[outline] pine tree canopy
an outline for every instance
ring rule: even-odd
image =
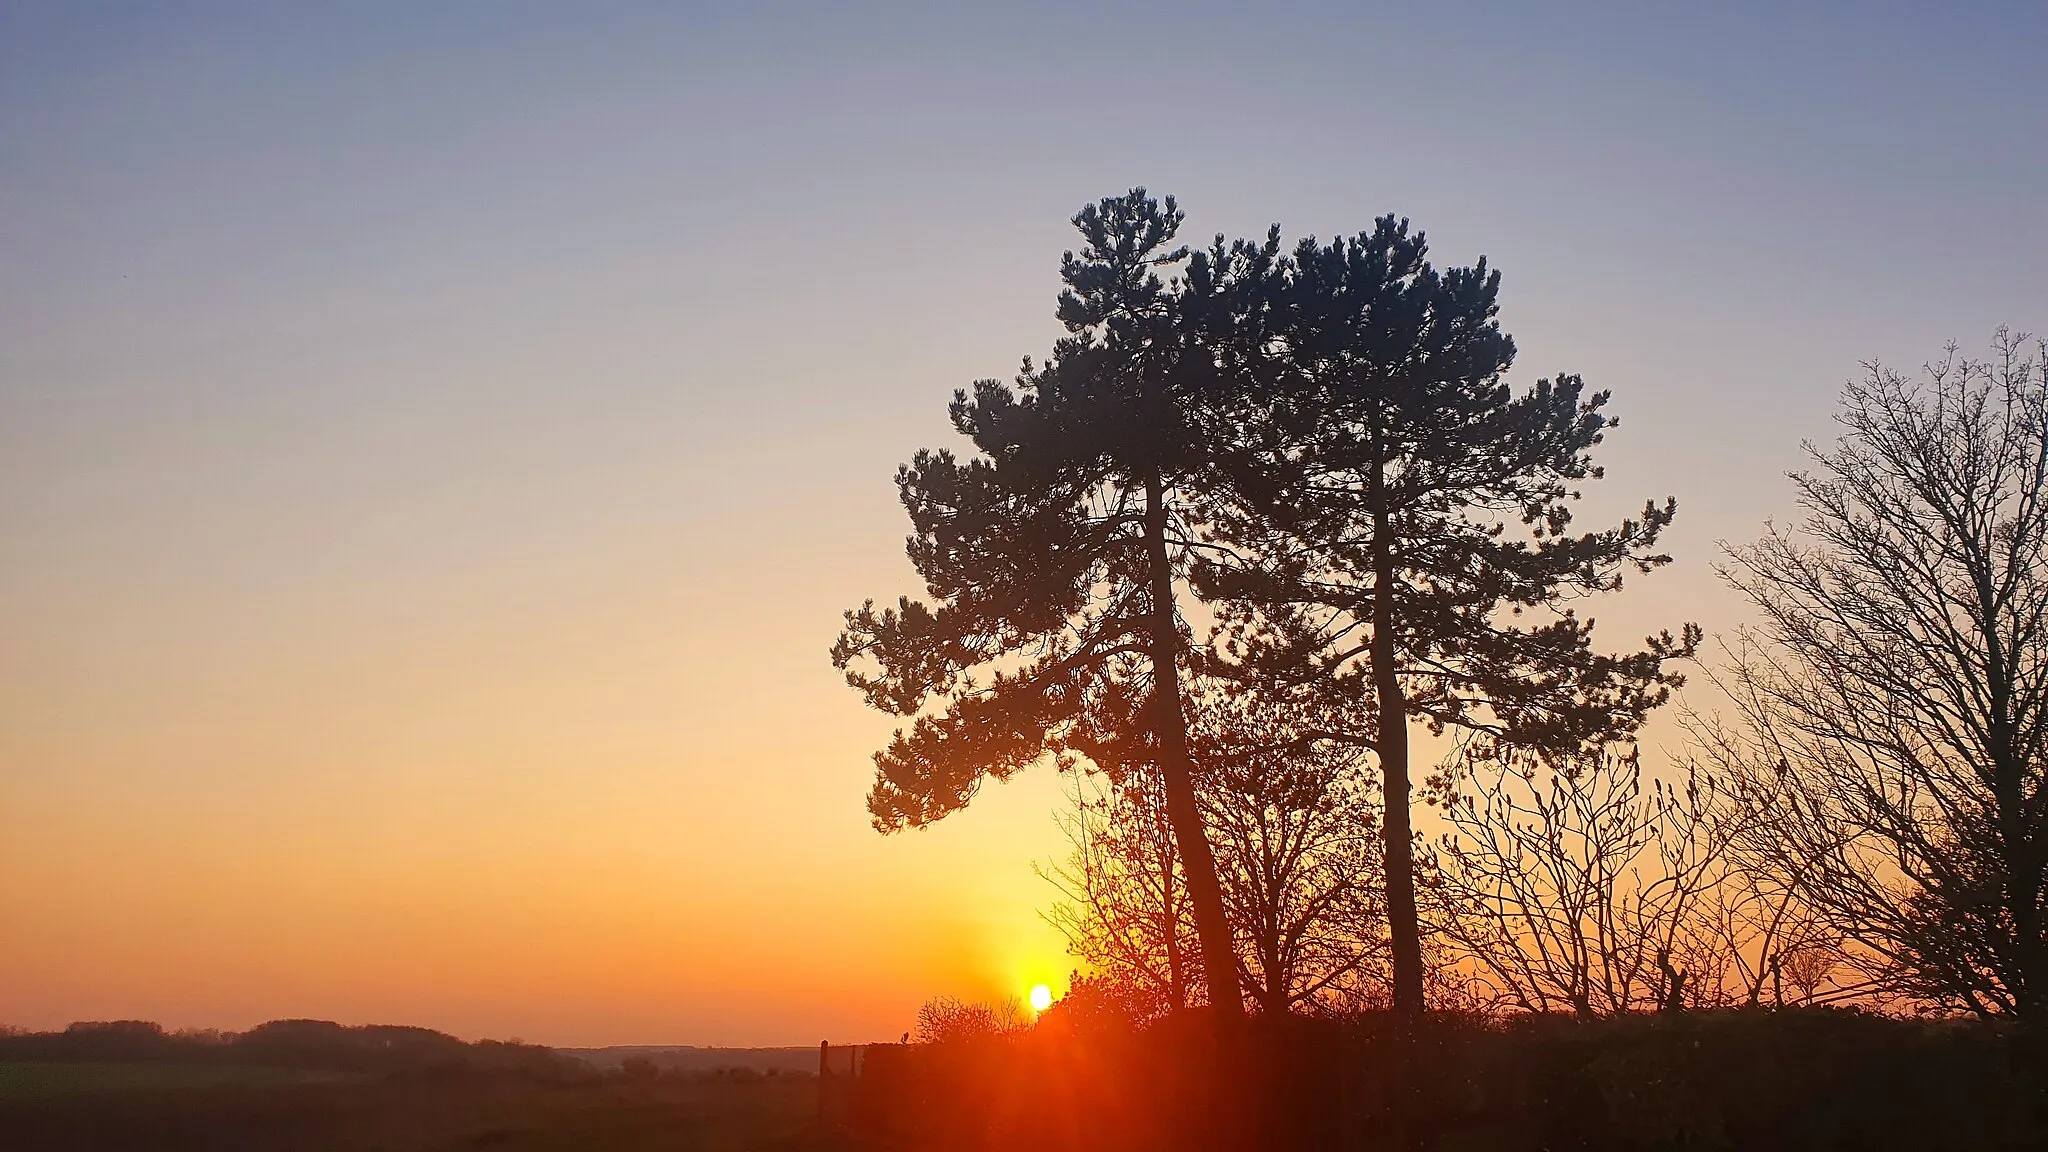
[[[1389,563],[1394,645],[1408,710],[1441,731],[1446,725],[1475,730],[1510,743],[1561,752],[1629,733],[1678,681],[1662,664],[1692,651],[1696,629],[1651,637],[1641,651],[1614,657],[1593,651],[1593,620],[1581,618],[1568,601],[1621,587],[1623,570],[1648,571],[1670,559],[1651,550],[1676,509],[1669,500],[1603,531],[1573,532],[1573,507],[1584,481],[1602,478],[1590,455],[1615,421],[1604,413],[1610,394],[1586,391],[1579,376],[1561,375],[1517,392],[1504,380],[1516,350],[1497,322],[1499,275],[1484,262],[1440,272],[1430,265],[1425,237],[1389,215],[1367,233],[1326,244],[1303,240],[1270,280],[1261,388],[1247,396],[1228,455],[1238,506],[1218,527],[1229,548],[1203,552],[1197,583],[1206,595],[1229,604],[1230,652],[1244,675],[1275,676],[1336,693],[1367,714],[1375,707],[1366,679],[1381,560]]]
[[[1189,298],[1224,293],[1233,261],[1173,245],[1182,216],[1171,197],[1160,204],[1139,191],[1085,208],[1075,219],[1084,245],[1063,259],[1058,316],[1069,331],[1042,365],[1027,363],[1012,385],[985,379],[953,397],[950,422],[974,447],[966,459],[944,449],[919,451],[896,479],[913,527],[908,556],[926,585],[926,602],[903,597],[893,609],[868,603],[850,612],[832,659],[874,707],[917,719],[876,756],[877,779],[868,803],[878,828],[922,826],[968,803],[983,776],[1004,779],[1056,747],[1062,732],[1090,706],[1125,715],[1149,693],[1148,637],[1153,571],[1144,533],[1148,484],[1165,494],[1172,547],[1178,556],[1198,515],[1192,500],[1210,469],[1198,420],[1220,376],[1199,368],[1199,342],[1191,331]]]

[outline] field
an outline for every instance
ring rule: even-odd
[[[94,1097],[143,1091],[171,1091],[244,1087],[268,1087],[333,1082],[344,1078],[338,1074],[268,1067],[169,1064],[0,1062],[0,1108],[81,1096]]]
[[[815,1124],[815,1081],[802,1076],[686,1076],[550,1080],[512,1074],[468,1073],[356,1076],[261,1067],[162,1064],[0,1063],[0,1149],[96,1152],[130,1149],[343,1152],[434,1152],[475,1149],[623,1152],[671,1150],[804,1152],[838,1146]]]

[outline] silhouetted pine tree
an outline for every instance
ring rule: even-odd
[[[908,553],[926,586],[928,603],[903,597],[896,608],[851,610],[831,657],[874,707],[918,720],[880,752],[868,808],[882,831],[927,824],[968,803],[984,775],[1001,780],[1062,745],[1079,720],[1095,734],[1122,731],[1163,774],[1168,811],[1192,901],[1211,1003],[1231,1014],[1242,1010],[1230,933],[1193,789],[1181,686],[1190,641],[1176,607],[1176,573],[1201,519],[1200,498],[1212,469],[1211,438],[1200,430],[1209,392],[1229,382],[1197,338],[1194,301],[1227,291],[1214,258],[1172,246],[1182,216],[1171,197],[1162,205],[1139,190],[1087,207],[1073,219],[1085,243],[1064,258],[1058,315],[1068,331],[1042,368],[1026,364],[1014,387],[984,379],[952,400],[951,422],[975,447],[971,458],[925,449],[897,474],[901,497],[914,525]]]
[[[1602,413],[1608,393],[1586,394],[1577,376],[1559,376],[1517,394],[1503,381],[1515,348],[1496,320],[1499,277],[1484,264],[1439,273],[1427,262],[1424,235],[1387,216],[1370,233],[1322,246],[1306,239],[1263,283],[1269,299],[1249,359],[1264,379],[1237,413],[1228,451],[1238,507],[1216,530],[1229,549],[1205,551],[1196,582],[1203,594],[1227,601],[1225,653],[1238,674],[1271,685],[1287,682],[1330,708],[1332,734],[1373,746],[1383,770],[1385,867],[1397,1010],[1420,1012],[1423,986],[1410,822],[1409,719],[1477,732],[1506,744],[1560,754],[1630,734],[1680,679],[1662,665],[1694,651],[1697,628],[1650,637],[1643,651],[1611,658],[1591,649],[1593,621],[1577,617],[1567,599],[1619,588],[1624,567],[1645,571],[1669,561],[1648,551],[1676,511],[1671,500],[1603,532],[1571,532],[1578,483],[1602,476],[1589,455],[1613,420]]]

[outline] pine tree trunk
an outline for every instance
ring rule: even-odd
[[[1154,729],[1166,795],[1167,811],[1181,859],[1194,916],[1210,1003],[1225,1017],[1241,1015],[1243,1009],[1232,940],[1212,854],[1204,832],[1192,781],[1192,766],[1179,692],[1180,638],[1174,610],[1173,579],[1165,538],[1166,512],[1161,480],[1156,474],[1146,479],[1145,533],[1151,581],[1150,641],[1154,686]]]
[[[1406,705],[1396,662],[1393,547],[1383,462],[1374,461],[1369,493],[1374,521],[1372,548],[1374,578],[1371,646],[1372,678],[1378,701],[1377,755],[1383,772],[1384,831],[1384,865],[1389,930],[1393,964],[1393,1009],[1398,1016],[1419,1017],[1424,1009],[1424,983],[1413,865]]]

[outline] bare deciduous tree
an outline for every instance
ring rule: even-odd
[[[1122,785],[1113,787],[1103,771],[1072,768],[1068,783],[1074,811],[1063,819],[1063,830],[1074,851],[1066,863],[1039,870],[1063,895],[1045,916],[1067,939],[1070,953],[1144,1017],[1186,1008],[1200,995],[1201,957],[1161,782],[1141,765],[1122,774]]]
[[[1267,704],[1218,690],[1192,692],[1188,703],[1199,800],[1214,852],[1235,947],[1238,977],[1249,1001],[1266,1013],[1334,1010],[1385,1002],[1388,974],[1376,807],[1361,749],[1333,742],[1301,739],[1299,728]],[[1158,1012],[1185,1006],[1202,994],[1201,956],[1157,772],[1120,741],[1077,738],[1089,762],[1070,761],[1075,809],[1065,829],[1075,851],[1066,864],[1043,872],[1066,897],[1046,915],[1067,937],[1073,954],[1130,998]]]
[[[1694,906],[1688,935],[1698,943],[1690,968],[1688,996],[1695,1004],[1797,1006],[1815,1002],[1823,992],[1849,994],[1856,985],[1838,986],[1834,979],[1843,962],[1840,939],[1775,863],[1743,849],[1748,829],[1743,811],[1726,796],[1716,796],[1717,804],[1707,815],[1718,842],[1713,885]]]
[[[1463,950],[1502,1003],[1527,1011],[1569,1011],[1585,1017],[1658,1007],[1676,1009],[1719,986],[1727,950],[1712,931],[1707,906],[1720,877],[1722,858],[1709,811],[1710,797],[1695,778],[1676,788],[1653,778],[1646,788],[1638,755],[1608,753],[1555,761],[1525,751],[1477,746],[1469,750],[1435,786],[1451,828],[1439,842],[1436,878],[1442,904],[1440,930]]]
[[[1989,361],[1949,354],[1914,379],[1874,364],[1845,390],[1840,438],[1830,447],[1807,446],[1813,470],[1793,474],[1805,519],[1730,552],[1724,577],[1759,609],[1762,623],[1730,644],[1733,665],[1718,677],[1736,712],[1731,721],[1699,724],[1705,749],[1756,821],[1746,847],[1772,864],[1851,946],[1849,955],[1890,988],[1932,1005],[1990,1015],[2039,1016],[2048,1006],[2048,756],[2048,397],[2048,347],[2001,329]]]
[[[1205,817],[1212,836],[1247,993],[1266,1014],[1341,1008],[1383,999],[1390,979],[1377,796],[1365,769],[1365,750],[1343,742],[1300,740],[1299,727],[1267,702],[1243,696],[1212,701],[1196,734]]]
[[[954,1043],[990,1039],[1020,1032],[1027,1027],[1021,1004],[1013,997],[995,1003],[965,1002],[952,997],[942,996],[929,1000],[919,1008],[915,1028],[916,1039],[921,1043]]]

